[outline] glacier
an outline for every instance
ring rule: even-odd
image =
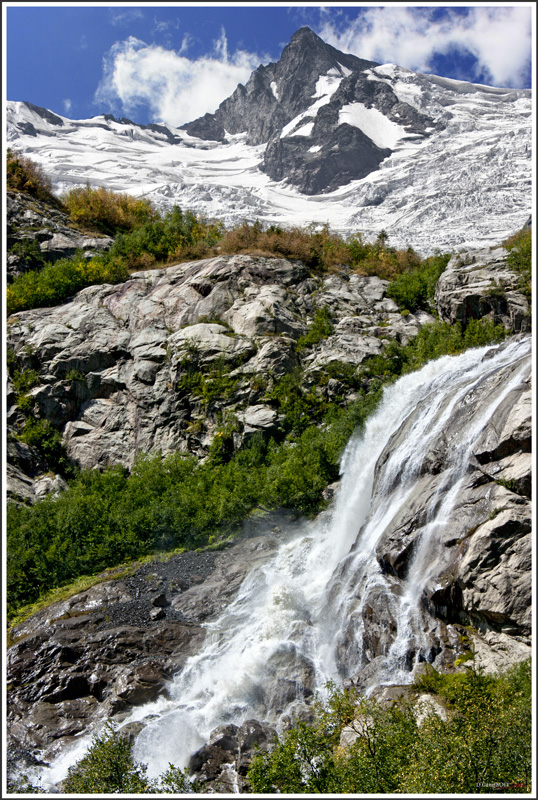
[[[266,145],[247,145],[246,134],[227,134],[225,142],[204,140],[162,123],[146,126],[105,114],[85,120],[72,120],[24,102],[7,102],[6,113],[8,145],[34,160],[51,180],[56,194],[87,183],[149,199],[161,211],[176,204],[231,227],[246,220],[281,225],[329,225],[332,230],[346,236],[359,231],[371,240],[384,228],[393,246],[411,246],[425,256],[437,250],[455,251],[496,245],[527,223],[532,209],[532,118],[531,91],[497,88],[411,72],[390,63],[367,69],[367,80],[388,83],[401,101],[443,124],[423,137],[397,129],[394,122],[377,110],[348,106],[341,109],[339,122],[363,127],[364,134],[389,139],[393,150],[378,169],[331,192],[307,196],[288,183],[271,180],[261,169]],[[304,122],[315,116],[337,86],[337,76],[320,76],[319,99],[313,104]],[[291,125],[281,135],[303,135],[309,149],[307,129],[297,130]]]

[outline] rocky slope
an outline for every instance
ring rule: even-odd
[[[21,312],[8,319],[8,344],[20,372],[35,376],[25,399],[34,418],[48,420],[60,433],[70,459],[83,469],[117,463],[130,467],[137,453],[191,452],[203,457],[224,423],[232,426],[235,450],[255,431],[278,437],[282,422],[268,394],[277,379],[297,368],[304,370],[304,384],[322,397],[346,402],[354,397],[352,386],[338,375],[342,368],[353,371],[365,358],[380,353],[393,338],[405,344],[432,317],[423,311],[402,316],[393,300],[385,296],[387,280],[356,275],[345,268],[324,277],[312,277],[300,262],[243,255],[213,258],[135,274],[124,284],[88,287],[63,306]],[[528,300],[517,290],[517,278],[505,266],[506,251],[499,248],[470,255],[471,266],[454,257],[438,284],[437,305],[441,318],[451,321],[488,316],[514,332],[529,330]],[[60,476],[52,477],[35,450],[17,439],[29,411],[21,412],[19,393],[8,379],[7,407],[8,437],[8,496],[31,501],[62,484]],[[308,347],[296,348],[320,309],[327,309],[334,332]]]
[[[59,209],[22,193],[8,191],[6,195],[7,269],[7,282],[30,269],[36,269],[47,263],[53,263],[59,259],[72,257],[79,249],[88,257],[109,249],[113,241],[110,237],[94,233],[86,234],[70,225],[68,216]]]
[[[491,373],[452,410],[449,422],[438,434],[416,478],[414,491],[401,512],[388,523],[374,553],[380,578],[363,593],[352,593],[354,605],[346,609],[347,626],[338,633],[338,657],[345,665],[347,648],[353,649],[357,630],[362,629],[363,668],[346,680],[364,690],[383,682],[383,665],[397,626],[395,608],[408,583],[408,572],[428,521],[424,510],[441,490],[454,455],[480,418],[480,430],[456,496],[426,564],[435,566],[419,609],[424,630],[420,643],[438,669],[450,668],[473,650],[477,661],[489,672],[530,656],[531,514],[531,440],[532,406],[530,354],[522,354],[504,367]],[[9,751],[14,762],[41,767],[107,717],[122,725],[137,707],[173,692],[172,677],[181,671],[188,657],[198,652],[208,632],[205,626],[233,601],[247,572],[267,562],[281,545],[299,534],[302,522],[283,517],[262,518],[245,526],[245,537],[221,552],[185,553],[166,561],[149,563],[123,576],[103,575],[104,582],[63,602],[55,603],[14,628],[7,663]],[[230,778],[241,791],[249,791],[245,776],[253,745],[270,746],[271,726],[262,718],[214,730],[207,743],[191,756],[190,768],[207,791],[230,791]],[[271,702],[282,710],[300,694],[303,705],[315,689],[314,669],[307,658],[297,661],[293,653],[281,652],[280,679],[271,690]],[[387,468],[392,452],[407,440],[424,411],[420,405],[391,438],[377,462],[372,497],[387,503]],[[335,579],[334,587],[353,583],[353,546]],[[128,722],[124,733],[135,737],[154,718],[150,715],[141,722]],[[411,641],[404,656],[412,664],[419,642]],[[495,397],[500,398],[494,416],[483,416]],[[308,716],[308,707],[295,702],[295,714]],[[392,601],[381,590],[380,579],[389,588]],[[272,660],[269,671],[280,668]]]
[[[33,416],[49,420],[61,433],[70,459],[83,468],[119,463],[131,467],[137,452],[191,452],[203,457],[223,423],[234,421],[236,449],[256,429],[277,436],[281,423],[267,395],[275,380],[300,365],[306,370],[306,382],[322,395],[340,394],[342,401],[353,397],[350,389],[337,380],[319,379],[332,362],[357,366],[369,355],[379,353],[392,337],[406,342],[431,317],[423,312],[402,317],[395,303],[384,296],[387,281],[343,273],[313,279],[302,264],[275,258],[232,256],[179,264],[165,269],[134,273],[125,284],[88,287],[63,306],[20,313],[10,319],[8,339],[21,370],[35,369],[39,376],[30,392]],[[335,333],[298,355],[296,343],[306,332],[317,309],[329,307]],[[10,489],[12,496],[32,498],[29,476],[24,466],[31,459],[14,438],[9,447],[13,460]],[[8,385],[8,423],[16,431],[25,423],[12,384]]]
[[[104,582],[63,602],[54,603],[13,630],[13,643],[8,652],[9,751],[13,764],[43,764],[68,745],[76,743],[76,736],[94,727],[97,722],[112,717],[119,725],[134,707],[167,694],[169,678],[180,670],[188,657],[198,651],[206,635],[203,625],[216,616],[234,595],[247,572],[274,552],[283,535],[276,518],[267,530],[245,529],[248,537],[222,553],[186,553],[136,569],[136,565],[126,577],[115,579],[113,570]],[[286,525],[293,528],[293,521],[287,518]]]
[[[138,452],[193,452],[203,457],[225,420],[233,420],[233,445],[236,449],[255,431],[278,437],[282,421],[267,394],[274,381],[300,367],[304,383],[321,395],[346,402],[353,398],[353,387],[329,375],[330,364],[355,368],[393,339],[405,342],[433,318],[424,312],[402,315],[385,294],[387,281],[355,275],[344,267],[326,276],[312,277],[301,263],[258,256],[217,257],[134,274],[124,284],[86,288],[62,307],[21,312],[9,320],[8,343],[21,370],[34,370],[39,378],[29,392],[32,416],[50,420],[62,437],[70,458],[84,468],[120,462],[129,468]],[[246,538],[220,553],[187,553],[133,570],[126,576],[105,575],[105,582],[44,610],[12,630],[8,661],[8,679],[10,752],[17,763],[47,762],[76,738],[110,716],[121,724],[133,708],[168,693],[171,678],[201,646],[207,634],[203,624],[214,619],[233,599],[247,571],[269,559],[281,542],[301,524],[270,517],[245,528]],[[486,420],[438,551],[441,555],[436,575],[425,596],[425,634],[437,665],[450,666],[472,646],[488,670],[525,658],[530,653],[531,415],[530,369],[528,365],[491,419]],[[527,300],[517,290],[517,278],[506,269],[506,252],[498,247],[453,258],[437,285],[436,302],[440,317],[452,322],[486,315],[515,333],[530,330]],[[517,368],[515,364],[486,381],[456,412],[425,461],[404,515],[393,520],[376,549],[377,562],[398,597],[424,524],[424,503],[438,491],[460,431],[480,412],[481,404],[502,390]],[[231,762],[239,764],[239,783],[243,791],[251,744],[268,745],[272,731],[262,719],[216,732],[194,757],[190,767],[207,787],[227,792]],[[26,419],[13,386],[8,385],[8,493],[15,501],[33,501],[65,485],[59,475],[49,475],[36,450],[16,438]],[[366,629],[363,669],[347,679],[363,688],[377,681],[394,624],[374,593],[360,598]],[[334,332],[304,349],[296,345],[310,328],[317,309],[328,309]],[[388,455],[407,435],[412,419],[396,433],[377,464],[380,485]],[[302,697],[314,690],[313,675],[305,661],[300,676]],[[353,638],[352,628],[340,639],[342,655]],[[296,683],[281,685],[283,706]],[[134,737],[142,724],[127,731]]]

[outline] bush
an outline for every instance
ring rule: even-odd
[[[426,259],[419,265],[398,275],[387,287],[387,296],[393,299],[398,304],[399,308],[412,312],[422,309],[431,312],[434,308],[434,297],[436,285],[450,258],[449,254],[439,254]]]
[[[483,319],[477,320],[471,319],[464,331],[460,323],[451,324],[437,321],[423,326],[417,335],[405,346],[392,339],[382,354],[369,358],[360,368],[361,375],[367,378],[376,378],[385,382],[394,380],[404,374],[419,369],[430,360],[446,355],[456,355],[471,347],[479,347],[503,341],[507,334],[502,325],[496,325],[490,320]]]
[[[131,231],[153,218],[155,214],[150,202],[144,199],[139,199],[126,194],[117,193],[102,187],[93,189],[88,185],[85,187],[74,188],[61,198],[73,223],[105,234],[114,235],[121,231]]]
[[[52,184],[41,168],[30,159],[23,156],[19,153],[8,148],[7,152],[6,175],[6,188],[11,191],[24,192],[42,201],[61,208],[61,203],[52,193]]]
[[[73,477],[76,471],[68,458],[60,432],[47,420],[29,417],[26,421],[18,439],[30,446],[35,448],[45,461],[49,470],[67,477]],[[18,396],[18,403],[22,410],[30,411],[29,406],[21,402],[21,396]]]
[[[316,704],[314,719],[310,724],[300,723],[278,738],[272,751],[257,755],[249,768],[248,777],[254,793],[398,794],[447,793],[486,794],[509,787],[512,792],[528,792],[530,788],[532,739],[531,694],[531,670],[529,661],[515,666],[503,675],[487,676],[472,668],[460,673],[439,677],[434,687],[428,683],[428,691],[439,691],[448,703],[448,713],[446,721],[432,712],[418,727],[412,702],[402,699],[387,707],[358,695],[352,690],[338,691],[331,687],[328,702]],[[355,732],[356,738],[352,745],[340,747],[340,735],[345,725]],[[416,683],[416,691],[423,691],[423,685]]]
[[[30,240],[24,239],[14,243],[12,247],[9,249],[9,253],[18,256],[27,268],[34,269],[42,269],[46,264],[46,260],[39,246],[38,242],[34,239]]]
[[[420,256],[410,247],[404,249],[397,249],[388,245],[388,236],[385,231],[381,231],[374,243],[367,243],[361,233],[355,234],[348,238],[347,245],[351,264],[356,272],[363,275],[371,276],[375,275],[388,280],[394,280],[397,275],[408,272],[418,267],[421,262]]]
[[[329,308],[325,306],[322,308],[316,309],[311,326],[306,334],[298,339],[296,348],[298,352],[317,343],[330,336],[334,330]]]
[[[152,780],[147,777],[147,765],[135,762],[132,754],[133,742],[128,736],[123,735],[109,722],[102,733],[95,735],[89,750],[82,759],[68,770],[68,775],[62,786],[62,792],[77,794],[180,794],[197,792],[197,785],[190,783],[185,773],[180,769],[170,764],[168,769],[156,780]]]
[[[531,228],[525,228],[505,241],[503,245],[509,252],[507,259],[507,263],[510,268],[520,276],[519,285],[520,290],[525,294],[530,302],[532,287],[532,232]]]
[[[7,289],[7,315],[28,309],[58,305],[85,287],[105,283],[116,283],[126,279],[129,273],[126,267],[120,262],[109,256],[96,256],[88,261],[81,252],[72,259],[62,259],[37,271],[29,271],[15,279]]]
[[[175,206],[163,216],[157,214],[133,231],[118,236],[110,252],[110,257],[117,257],[131,269],[145,269],[157,261],[164,262],[201,258],[209,254],[222,235],[222,223],[210,222],[198,217],[191,211],[183,212],[179,206]]]
[[[132,755],[132,744],[127,737],[117,734],[112,726],[108,725],[103,734],[95,736],[88,752],[76,765],[69,768],[68,776],[63,783],[63,792],[76,794],[93,793],[99,794],[114,793],[147,793],[150,786],[146,773],[147,768],[134,762]]]
[[[327,225],[317,231],[315,224],[305,228],[296,227],[282,228],[272,225],[265,230],[260,222],[244,223],[230,231],[224,233],[219,244],[219,253],[226,254],[246,253],[281,257],[300,260],[315,273],[321,273],[339,264],[346,263],[349,259],[349,253],[344,241],[339,235],[331,233]]]

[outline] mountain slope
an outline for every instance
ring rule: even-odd
[[[524,225],[531,211],[531,90],[512,91],[417,74],[391,64],[379,65],[336,51],[305,27],[295,34],[278,62],[260,67],[216,111],[175,130],[165,125],[141,125],[106,115],[76,122],[26,103],[7,103],[8,141],[40,164],[60,192],[85,182],[148,197],[160,208],[176,204],[235,225],[245,219],[281,224],[327,223],[343,234],[359,230],[373,237],[384,227],[396,246],[411,245],[426,255],[434,250],[495,244]]]

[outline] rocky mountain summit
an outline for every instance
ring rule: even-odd
[[[308,196],[330,191],[353,180],[363,178],[378,167],[392,152],[392,143],[404,138],[420,138],[443,125],[400,99],[388,83],[373,80],[369,70],[380,65],[339,51],[325,43],[306,26],[296,32],[277,63],[261,66],[253,73],[246,86],[240,84],[234,93],[220,105],[215,114],[209,114],[182,127],[188,134],[203,139],[224,142],[229,134],[245,134],[248,145],[266,144],[262,170],[276,181],[286,180]]]

